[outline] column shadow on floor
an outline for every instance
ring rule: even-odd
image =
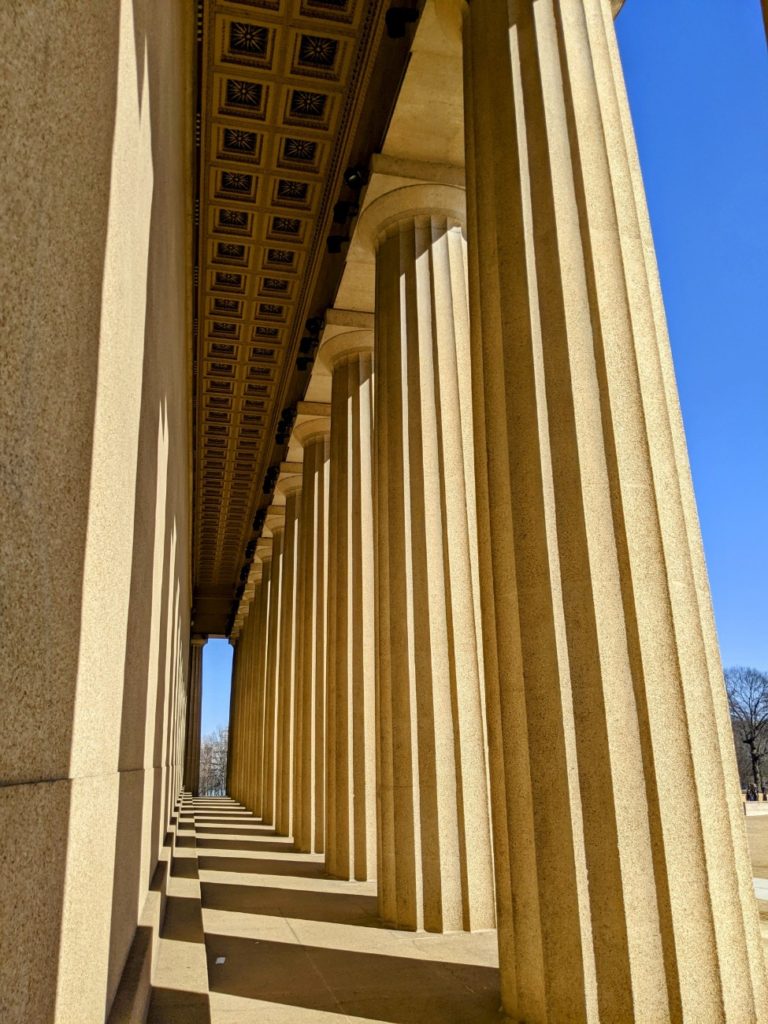
[[[207,994],[198,993],[152,986],[151,1006],[148,1018],[148,1024],[211,1024],[210,1002]]]
[[[323,863],[301,860],[302,854],[294,853],[294,860],[285,859],[247,858],[199,855],[198,860],[198,867],[200,871],[269,875],[283,875],[304,878],[326,878]]]
[[[247,935],[220,934],[223,926],[205,934],[210,992],[254,1001],[257,1014],[259,1002],[285,1005],[285,1021],[291,1021],[290,1007],[397,1024],[490,1024],[499,1020],[499,973],[496,967],[453,962],[465,936],[456,938],[399,932],[410,955],[393,954],[392,929],[378,918],[376,897],[367,892],[349,892],[350,883],[341,883],[337,892],[323,862],[297,851],[289,840],[277,836],[272,826],[258,826],[258,819],[241,816],[243,827],[232,840],[221,823],[202,821],[202,814],[197,822],[202,911],[278,919],[329,924],[329,945],[276,941],[273,937],[256,938],[250,928],[232,928]],[[337,948],[333,926],[360,927],[368,952]],[[244,875],[243,884],[217,876],[226,874]],[[354,932],[345,932],[342,943],[355,945]],[[372,952],[369,947],[378,945],[377,929],[385,952]],[[230,856],[228,851],[250,851],[251,857]],[[199,835],[207,827],[221,838]]]
[[[485,1024],[498,1019],[499,999],[498,970],[489,967],[360,952],[213,934],[206,935],[210,992],[339,1014],[345,1014],[398,1024]]]
[[[217,838],[198,836],[196,843],[198,849],[218,849],[238,851],[279,852],[296,852],[291,842],[274,842],[258,840],[258,846],[255,846],[255,838],[245,839]]]
[[[228,812],[218,813],[212,814],[202,814],[196,817],[197,824],[207,824],[223,822],[235,822],[246,823],[259,826],[263,828],[270,828],[273,826],[262,825],[259,819],[251,815],[240,813]]]
[[[298,877],[326,877],[322,863],[308,859],[308,855],[297,851],[291,839],[278,834],[272,825],[259,826],[259,818],[243,818],[252,823],[251,828],[238,832],[239,838],[230,838],[225,830],[218,826],[214,826],[214,836],[201,835],[202,827],[198,822],[198,865],[200,871],[211,871],[275,875],[294,875]],[[204,850],[249,852],[258,856],[243,858],[205,854]],[[266,853],[275,853],[285,855],[279,859],[262,857]]]
[[[377,900],[374,896],[272,887],[259,885],[240,885],[216,882],[201,882],[202,907],[206,909],[339,924],[354,925],[369,928],[385,928],[377,915]]]
[[[263,836],[275,835],[274,830],[267,826],[235,827],[228,825],[205,824],[198,827],[197,831],[198,835],[206,836],[209,834],[228,835],[256,838],[260,838]]]

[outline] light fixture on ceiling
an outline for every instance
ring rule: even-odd
[[[419,13],[416,8],[410,7],[398,6],[394,5],[388,9],[385,15],[385,22],[388,35],[391,38],[403,38],[406,33],[406,25],[415,23],[419,17]]]

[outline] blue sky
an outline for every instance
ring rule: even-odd
[[[759,0],[628,0],[616,24],[652,220],[724,664],[748,664],[768,670],[768,57]],[[232,647],[225,640],[211,640],[204,649],[203,733],[228,723]]]
[[[202,735],[207,735],[219,727],[228,727],[231,669],[233,648],[226,639],[210,639],[203,649]]]
[[[628,0],[616,24],[650,209],[724,665],[749,664],[768,670],[768,56],[759,0]]]

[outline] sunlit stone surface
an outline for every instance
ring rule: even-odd
[[[613,27],[617,0],[434,0],[401,8],[386,0],[224,0],[7,1],[0,5],[2,67],[2,348],[0,838],[0,1019],[4,1024],[356,1022],[489,1024],[501,1017],[530,1024],[757,1024],[768,1019],[763,943],[768,917],[768,815],[741,806],[711,605],[644,196]],[[226,636],[234,645],[226,798],[200,795],[202,657],[207,638]]]

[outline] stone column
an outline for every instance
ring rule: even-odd
[[[472,0],[465,23],[474,382],[477,438],[482,596],[498,873],[501,962],[504,1006],[511,1017],[527,1021],[742,1022],[768,1019],[765,976],[729,723],[702,549],[647,212],[608,0],[512,0],[511,4]]]
[[[441,931],[492,927],[494,916],[487,768],[471,560],[470,522],[464,444],[472,438],[467,419],[469,379],[458,372],[469,344],[466,284],[463,188],[437,184],[415,184],[395,188],[366,206],[357,225],[361,239],[375,248],[376,315],[375,328],[375,525],[377,566],[377,656],[379,768],[379,895],[381,916],[403,927]],[[374,175],[368,191],[382,187]]]
[[[325,738],[326,604],[326,592],[328,560],[328,483],[330,407],[321,403],[299,403],[293,437],[303,448],[303,465],[300,518],[301,525],[297,564],[297,656],[294,727],[294,788],[293,837],[297,849],[304,852],[323,852],[325,837]]]
[[[235,739],[237,718],[238,663],[236,638],[230,636],[229,641],[232,648],[232,660],[230,694],[229,714],[228,719],[228,750],[226,774],[226,785],[227,795],[234,796],[235,782],[236,743]]]
[[[245,614],[244,607],[241,601],[241,611],[229,638],[234,648],[233,654],[228,746],[227,792],[236,800],[242,801],[242,786],[244,751],[246,689],[246,670],[247,656],[244,626]]]
[[[262,782],[265,741],[265,734],[267,727],[265,715],[268,655],[268,631],[271,589],[272,539],[263,536],[257,543],[256,555],[261,565],[261,583],[258,595],[258,607],[254,609],[257,614],[255,645],[256,664],[255,669],[257,684],[254,712],[252,772],[249,791],[249,805],[257,816],[261,817],[263,795]]]
[[[275,761],[275,827],[278,834],[292,835],[293,724],[296,657],[296,577],[299,531],[299,516],[302,478],[299,467],[293,467],[293,473],[283,471],[277,485],[278,491],[285,496],[285,520],[283,541],[279,649],[279,669],[276,680],[277,684],[276,703],[277,719]]]
[[[233,629],[233,636],[236,640],[236,665],[237,701],[233,724],[232,751],[234,758],[231,793],[238,801],[249,807],[248,790],[251,768],[253,713],[255,694],[254,649],[255,616],[254,597],[260,587],[261,565],[255,562],[251,566],[245,590]]]
[[[240,800],[242,796],[241,784],[243,760],[243,751],[242,746],[244,727],[245,682],[245,642],[241,634],[231,638],[234,649],[233,653],[228,746],[227,791],[235,800]]]
[[[185,759],[184,770],[184,782],[186,790],[197,796],[199,791],[200,746],[202,686],[202,650],[208,638],[201,636],[192,636],[190,643],[188,697],[187,698]]]
[[[372,462],[373,317],[368,314],[329,310],[318,357],[332,373],[329,511],[329,569],[328,588],[326,794],[326,870],[333,876],[363,880],[376,877],[375,609]]]
[[[245,705],[243,719],[243,766],[240,801],[253,811],[253,791],[255,772],[255,753],[257,726],[257,704],[261,681],[258,671],[259,643],[259,622],[262,582],[262,565],[256,557],[251,566],[248,585],[246,593],[250,593],[250,602],[244,624],[246,664],[245,669]]]
[[[284,542],[285,508],[272,505],[268,513],[265,525],[272,538],[272,555],[270,569],[270,595],[266,639],[264,737],[261,763],[262,767],[259,784],[259,797],[262,821],[271,826],[275,821],[276,765],[277,741],[277,697],[280,666],[280,644],[282,593],[284,577]]]

